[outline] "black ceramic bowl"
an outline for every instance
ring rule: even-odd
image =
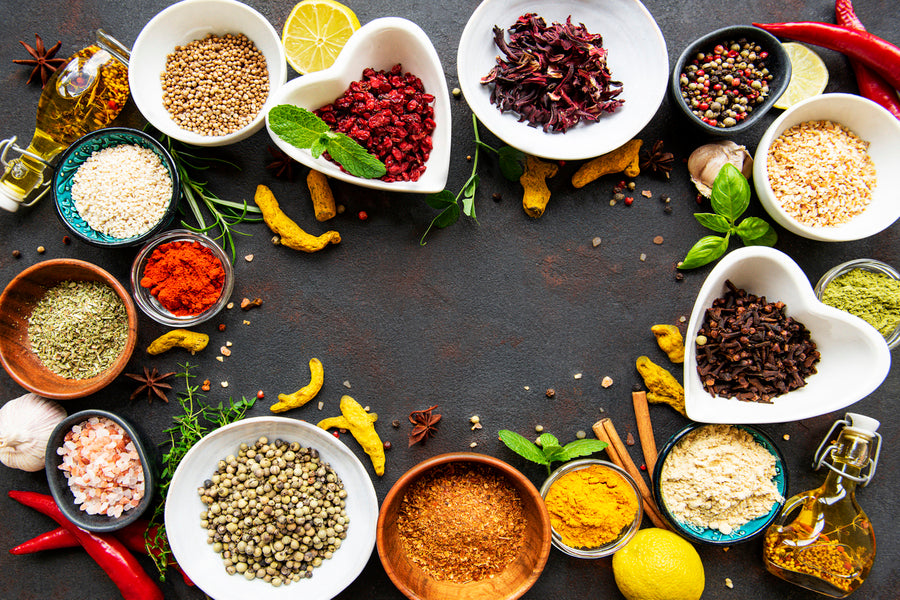
[[[725,534],[716,529],[704,528],[679,521],[669,510],[660,489],[662,469],[672,450],[687,434],[699,428],[713,425],[708,423],[691,423],[672,436],[665,446],[659,453],[652,477],[654,499],[662,514],[676,532],[692,542],[726,546],[751,540],[761,534],[778,515],[787,496],[788,475],[784,457],[772,439],[760,429],[747,425],[734,425],[750,434],[755,441],[775,457],[775,474],[773,481],[782,498],[781,502],[775,502],[766,515],[752,520],[737,528],[730,534]]]
[[[84,530],[101,533],[118,530],[134,522],[149,508],[154,495],[156,478],[152,462],[141,439],[139,432],[120,416],[101,410],[85,410],[71,415],[59,423],[50,436],[45,454],[45,469],[51,493],[55,501],[68,520]],[[74,426],[86,421],[92,417],[105,417],[117,423],[126,433],[133,443],[139,455],[144,474],[145,492],[139,503],[135,508],[125,511],[118,518],[99,514],[91,515],[79,508],[63,471],[58,468],[63,458],[57,454],[57,449],[61,446],[66,435]]]
[[[731,135],[745,130],[756,124],[764,114],[768,112],[784,92],[790,82],[791,72],[790,58],[777,38],[758,27],[741,25],[735,25],[722,28],[705,35],[692,42],[682,53],[675,64],[669,81],[669,91],[673,102],[692,124],[708,134],[719,136]],[[719,127],[710,125],[704,122],[692,112],[690,107],[681,94],[680,78],[684,68],[699,52],[706,51],[718,44],[728,40],[736,40],[742,38],[755,42],[769,55],[766,59],[766,66],[773,75],[773,79],[769,84],[769,92],[764,102],[754,107],[745,119],[730,127]]]

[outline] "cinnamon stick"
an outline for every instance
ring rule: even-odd
[[[653,433],[646,393],[643,391],[632,392],[632,397],[638,432],[647,471],[651,475],[654,471],[655,465],[657,458],[657,450]]]
[[[592,428],[598,439],[607,443],[607,453],[613,463],[627,471],[635,481],[640,491],[644,513],[648,516],[655,526],[659,528],[671,530],[658,510],[648,487],[627,452],[610,419],[606,418],[594,424]]]

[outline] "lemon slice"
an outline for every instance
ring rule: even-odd
[[[284,47],[287,61],[297,72],[302,74],[322,70],[331,66],[350,36],[361,26],[359,20],[350,8],[333,0],[304,0],[293,7],[285,23],[282,33],[282,43]]]
[[[787,42],[782,44],[790,59],[792,69],[790,82],[786,90],[780,98],[775,102],[774,106],[781,109],[786,109],[803,100],[821,94],[824,90],[830,78],[825,64],[816,52],[804,45],[792,42]]]

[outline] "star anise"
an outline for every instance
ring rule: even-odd
[[[44,87],[52,74],[67,62],[65,58],[53,58],[56,53],[61,47],[61,42],[59,41],[49,49],[45,47],[41,37],[35,33],[36,42],[34,48],[23,41],[19,42],[33,58],[29,59],[15,59],[11,62],[32,66],[34,67],[26,83],[30,83],[39,73],[42,83],[42,87]]]
[[[437,424],[441,419],[441,415],[432,413],[438,407],[436,405],[429,408],[418,411],[413,411],[409,416],[409,420],[414,426],[409,435],[409,442],[408,447],[425,440],[433,435],[436,431]]]
[[[129,399],[133,400],[143,392],[147,392],[148,402],[152,403],[154,396],[159,398],[168,403],[168,399],[164,390],[171,389],[171,385],[163,381],[176,373],[172,372],[160,374],[155,366],[151,371],[147,366],[143,367],[144,374],[125,374],[125,376],[141,383],[132,394]]]
[[[269,145],[268,150],[273,159],[265,168],[272,171],[275,177],[279,178],[283,177],[289,180],[294,180],[293,167],[295,163],[293,159],[280,149]]]
[[[657,174],[664,174],[668,180],[673,167],[674,159],[673,154],[664,150],[662,140],[657,140],[653,145],[650,151],[642,151],[640,166],[641,170],[648,171]]]

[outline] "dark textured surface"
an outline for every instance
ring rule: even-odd
[[[540,485],[544,470],[514,456],[496,440],[496,430],[506,427],[530,435],[538,423],[566,442],[603,416],[611,417],[622,436],[636,431],[629,390],[638,380],[633,360],[642,353],[665,365],[648,327],[688,316],[708,268],[698,269],[676,282],[674,265],[704,232],[690,215],[699,208],[682,160],[705,139],[686,128],[667,100],[640,136],[649,144],[660,137],[677,156],[670,182],[641,174],[636,191],[652,190],[651,200],[636,194],[633,206],[608,206],[615,175],[574,191],[568,181],[577,164],[567,164],[550,184],[553,195],[545,216],[533,221],[522,212],[520,185],[504,181],[491,157],[479,165],[478,224],[466,219],[430,236],[427,247],[417,243],[432,214],[419,197],[387,195],[339,183],[332,186],[348,212],[328,224],[342,233],[343,243],[311,256],[271,245],[269,231],[260,224],[240,227],[252,236],[238,238],[234,299],[261,296],[265,305],[248,313],[235,309],[197,328],[211,335],[209,348],[195,357],[175,352],[153,358],[142,351],[165,328],[142,316],[139,346],[126,372],[136,372],[146,365],[167,371],[190,359],[198,381],[212,380],[211,401],[267,392],[251,415],[264,415],[279,392],[293,391],[308,382],[308,358],[318,356],[325,366],[324,411],[311,404],[286,415],[313,421],[338,413],[338,397],[348,392],[380,414],[379,431],[392,444],[384,477],[373,476],[379,501],[402,473],[424,458],[478,444],[476,450],[507,460]],[[62,39],[61,56],[70,54],[92,39],[91,30],[102,27],[130,46],[145,23],[168,2],[81,0],[74,2],[3,3],[0,51],[0,134],[30,138],[40,88],[23,85],[29,71],[10,62],[25,55],[17,40],[32,42],[36,32],[49,44]],[[77,548],[14,558],[5,550],[54,526],[49,519],[6,498],[9,488],[48,492],[43,472],[31,474],[0,467],[0,598],[117,598],[116,588],[85,553]],[[900,492],[896,398],[900,392],[900,379],[895,368],[878,390],[851,409],[881,420],[885,448],[875,481],[858,495],[875,527],[879,548],[874,568],[855,598],[897,598],[900,534],[893,503]],[[45,258],[72,257],[93,261],[126,282],[135,250],[100,250],[75,241],[68,245],[49,199],[30,210],[0,214],[0,282],[4,285],[25,267]],[[645,2],[665,35],[671,64],[688,41],[720,26],[758,21],[835,20],[830,0],[714,2],[653,0]],[[275,180],[266,169],[268,137],[264,131],[241,143],[215,152],[242,169],[210,172],[211,187],[223,197],[250,200],[257,184],[269,184],[289,215],[313,232],[325,231],[314,219],[302,171],[293,183]],[[759,540],[730,548],[697,547],[705,565],[707,599],[785,598],[810,600],[819,597],[765,573]],[[442,58],[449,88],[456,87],[456,45],[475,0],[447,3],[373,0],[348,2],[363,23],[387,15],[407,17],[426,29]],[[867,240],[835,244],[812,242],[779,230],[778,248],[795,259],[814,283],[831,265],[866,256],[900,266],[900,226],[895,225]],[[609,560],[578,560],[554,550],[544,572],[526,598],[619,598]],[[819,485],[824,475],[810,470],[812,453],[839,412],[799,422],[762,426],[778,443],[788,462],[791,494]],[[64,404],[70,413],[87,408],[110,409],[136,423],[160,444],[178,405],[127,400],[134,383],[122,377],[100,394]],[[460,100],[453,103],[453,152],[449,188],[455,192],[468,176],[473,145],[470,112]],[[857,0],[857,14],[872,32],[900,44],[900,18],[895,0]],[[400,599],[374,552],[367,569],[339,598]],[[407,450],[408,412],[435,404],[444,416],[436,437]],[[846,60],[836,53],[820,50],[832,76],[827,91],[857,91]],[[687,422],[666,406],[650,407],[658,446]],[[293,0],[251,0],[280,29]],[[204,595],[174,577],[162,585],[166,598],[200,599]],[[777,110],[736,140],[752,149]],[[24,391],[0,371],[0,397],[5,401]],[[672,196],[673,214],[665,215],[658,195]],[[470,431],[468,418],[479,414],[485,429]],[[228,340],[232,355],[220,362],[215,358]],[[347,444],[370,466],[357,444],[346,435]],[[125,122],[141,123],[132,104]],[[749,214],[765,216],[755,199]],[[359,209],[369,213],[366,223],[354,218]],[[610,388],[600,386],[604,375],[615,380]],[[551,386],[557,393],[551,401],[543,393]],[[483,130],[487,143],[500,143]],[[630,453],[641,463],[638,445]]]

